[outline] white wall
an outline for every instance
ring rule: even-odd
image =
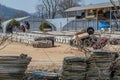
[[[73,18],[61,18],[53,19],[49,19],[45,20],[47,21],[55,26],[58,32],[59,31],[60,32],[66,24],[76,19],[74,18],[76,17],[71,17]]]

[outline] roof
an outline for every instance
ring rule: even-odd
[[[109,2],[105,2],[107,3],[102,3],[89,5],[85,6],[77,7],[73,7],[66,10],[65,12],[75,11],[79,11],[92,9],[97,9],[102,8],[113,7],[113,5]],[[116,5],[119,6],[119,2],[115,2]]]

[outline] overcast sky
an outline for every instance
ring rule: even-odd
[[[28,12],[31,13],[35,12],[37,10],[35,8],[36,6],[39,2],[39,0],[0,0],[0,3],[9,7],[11,7],[17,9],[23,10]],[[108,2],[110,0],[84,0],[85,4],[92,4],[104,2]]]

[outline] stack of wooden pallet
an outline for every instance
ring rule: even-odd
[[[86,72],[87,66],[86,62],[87,62],[86,58],[73,56],[74,57],[68,57],[64,58],[63,66],[62,79],[63,80],[85,80],[86,76]]]
[[[97,51],[93,51],[93,53],[90,58],[89,61],[90,62],[87,75],[87,80],[110,80],[111,73],[110,68],[110,67],[112,63],[116,58],[117,57],[117,53],[116,52],[106,51],[102,50],[104,51],[100,50],[95,50]]]

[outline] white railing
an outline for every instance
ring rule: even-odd
[[[29,44],[31,45],[33,42],[35,38],[40,37],[45,37],[49,36],[50,37],[54,37],[55,38],[55,42],[59,43],[68,44],[69,44],[69,41],[73,38],[66,35],[67,36],[52,35],[54,34],[48,35],[42,34],[30,33],[16,32],[18,33],[13,33],[12,38],[12,40],[17,42]],[[120,33],[115,33],[113,34],[104,34],[100,36],[104,37],[108,37],[109,39],[109,37],[114,38],[119,38],[120,37]],[[4,34],[0,33],[0,36],[4,36],[7,34]],[[12,35],[8,34],[6,35],[10,36]]]
[[[55,42],[59,43],[68,44],[70,40],[72,37],[67,36],[63,36],[51,35],[37,34],[33,33],[29,33],[17,32],[18,33],[13,33],[12,38],[12,40],[17,42],[24,43],[31,45],[33,42],[35,38],[40,37],[51,37],[51,36],[55,38]],[[3,35],[2,33],[1,35]]]

